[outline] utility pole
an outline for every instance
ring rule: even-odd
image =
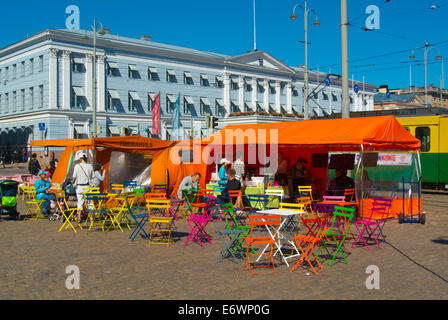
[[[350,113],[348,79],[348,35],[347,6],[347,0],[341,0],[341,47],[342,83],[342,103],[341,110],[342,118],[350,118]]]

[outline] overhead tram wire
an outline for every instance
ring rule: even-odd
[[[348,62],[351,63],[363,61],[370,60],[378,58],[400,54],[401,54],[412,51],[414,49],[424,49],[425,47],[424,45],[418,47],[395,51],[378,55],[363,58],[355,59]],[[439,46],[443,44],[447,44],[448,40],[438,42],[434,43],[430,43],[430,46]],[[337,63],[333,64],[324,66],[320,66],[320,68],[326,68],[336,66],[338,66],[342,63]]]

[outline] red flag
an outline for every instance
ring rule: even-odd
[[[152,134],[160,135],[160,94],[157,94],[154,98],[153,106],[152,111]]]

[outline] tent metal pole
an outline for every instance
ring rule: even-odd
[[[360,161],[361,173],[361,207],[361,219],[363,219],[363,208],[364,192],[363,177],[364,167],[363,163],[364,149],[362,143],[361,146],[361,151],[359,161]]]

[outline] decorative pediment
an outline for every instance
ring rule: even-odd
[[[242,55],[232,57],[226,60],[227,61],[233,63],[251,65],[277,70],[285,71],[290,72],[296,72],[292,68],[286,65],[281,61],[273,57],[264,51],[255,51]]]

